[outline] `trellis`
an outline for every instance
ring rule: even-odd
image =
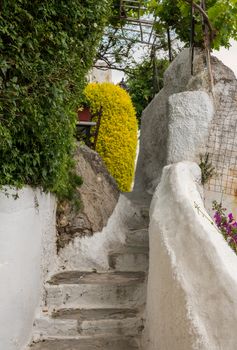
[[[128,33],[134,33],[138,34],[135,40],[139,43],[154,47],[158,46],[158,38],[154,28],[157,18],[151,15],[147,17],[147,10],[148,10],[146,6],[145,1],[141,0],[120,0],[119,19],[126,23],[121,24],[120,27],[123,36],[126,41],[129,37]],[[132,9],[132,16],[129,15]]]
[[[207,152],[208,152],[210,161],[216,172],[207,185],[208,189],[214,192],[233,196],[237,197],[237,82],[233,80],[233,83],[226,86],[226,90],[224,95],[222,95],[211,128],[207,145]]]
[[[200,0],[200,5],[198,5],[192,0],[190,0],[191,8],[191,36],[190,40],[191,56],[191,72],[193,75],[193,59],[195,43],[195,20],[194,13],[196,9],[201,13],[204,42],[204,45],[206,53],[206,65],[209,74],[210,90],[212,93],[217,109],[212,123],[206,148],[211,164],[214,168],[214,176],[208,181],[207,188],[212,191],[222,195],[237,196],[237,85],[236,81],[228,85],[228,92],[226,87],[225,94],[222,95],[219,101],[215,101],[214,82],[212,71],[210,54],[212,41],[215,35],[215,30],[210,23],[206,14],[206,7],[205,0]]]
[[[152,60],[156,57],[156,53],[168,48],[169,55],[169,59],[171,62],[173,58],[172,53],[172,41],[174,41],[173,35],[167,27],[167,44],[161,41],[161,35],[158,34],[155,28],[159,20],[156,16],[148,11],[147,1],[143,0],[120,0],[117,10],[117,16],[115,19],[116,25],[110,26],[105,33],[105,37],[107,37],[108,43],[105,48],[110,48],[110,41],[117,39],[125,46],[129,47],[130,44],[138,45],[141,47],[145,47]],[[105,55],[100,57],[108,66],[100,65],[95,67],[103,70],[108,69],[116,69],[120,70],[121,69],[111,62],[109,54],[104,49]]]
[[[155,28],[159,20],[153,12],[153,14],[148,11],[147,0],[120,0],[117,10],[117,25],[109,27],[105,34],[109,39],[107,40],[115,39],[122,40],[125,45],[129,46],[130,42],[143,45],[150,48],[151,58],[159,50],[164,49],[165,44],[160,42],[160,37]],[[211,72],[210,57],[210,50],[211,44],[215,31],[210,22],[206,13],[206,1],[202,0],[198,3],[193,0],[184,0],[191,5],[190,6],[191,11],[190,16],[190,35],[191,65],[191,71],[193,75],[193,58],[195,43],[195,12],[199,12],[202,19],[203,29],[204,47],[205,45],[207,56],[207,66],[210,73],[210,82],[213,87],[213,80]],[[169,59],[171,62],[173,58],[172,51],[172,41],[175,41],[174,33],[167,25],[167,42],[166,49],[168,48]],[[104,59],[108,67],[107,68],[117,68],[110,64],[109,60]],[[97,67],[97,68],[106,69],[106,66]]]

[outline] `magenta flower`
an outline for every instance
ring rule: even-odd
[[[219,227],[222,221],[222,219],[221,215],[217,212],[216,211],[214,216],[216,225]]]
[[[232,212],[227,215],[226,214],[226,209],[222,207],[222,203],[218,204],[215,200],[213,203],[213,210],[215,210],[214,219],[215,222],[220,231],[223,235],[226,240],[233,250],[237,253],[237,222],[235,221]]]

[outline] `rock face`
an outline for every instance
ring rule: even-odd
[[[219,152],[219,144],[209,146],[210,138],[212,131],[212,138],[216,138],[221,139],[224,129],[216,127],[220,122],[219,114],[223,115],[223,107],[226,111],[226,102],[231,103],[225,99],[231,90],[236,91],[236,79],[234,73],[215,57],[212,57],[212,67],[214,83],[214,88],[212,92],[208,71],[205,62],[205,54],[199,50],[196,50],[194,58],[194,76],[191,75],[191,67],[189,50],[185,49],[172,63],[164,74],[164,87],[155,97],[144,111],[142,116],[140,153],[136,172],[135,187],[135,191],[145,191],[152,194],[160,180],[163,167],[168,164],[170,155],[174,151],[170,149],[170,127],[172,123],[175,131],[174,113],[174,108],[183,121],[192,118],[202,106],[207,105],[207,96],[201,101],[197,94],[195,100],[199,98],[199,102],[191,108],[194,101],[186,100],[185,105],[180,104],[180,98],[179,93],[194,91],[199,94],[202,91],[208,94],[215,108],[215,112],[211,119],[211,107],[209,101],[208,134],[203,132],[200,143],[207,152],[211,151],[215,154]],[[198,161],[199,151],[197,147],[193,152],[192,157],[186,158],[180,154],[178,158],[172,158],[172,162],[183,160]],[[193,136],[198,130],[183,128],[182,133],[183,140],[187,139]],[[194,122],[202,126],[203,115],[199,113],[199,122]],[[236,104],[236,96],[230,99]],[[176,109],[174,105],[176,99],[178,104]],[[183,102],[185,96],[183,95],[181,99]],[[235,123],[237,118],[236,113]]]
[[[94,151],[83,145],[78,145],[77,151],[75,157],[77,172],[83,179],[83,184],[78,189],[81,204],[80,211],[67,201],[59,205],[57,218],[58,234],[58,247],[60,248],[64,247],[67,243],[77,236],[93,235],[93,233],[101,231],[106,224],[117,203],[119,195],[119,191],[115,181],[108,172],[100,156]]]

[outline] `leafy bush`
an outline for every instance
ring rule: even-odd
[[[159,91],[163,86],[163,75],[165,71],[169,64],[169,62],[165,59],[156,60],[155,64],[151,59],[144,59],[141,63],[130,69],[128,77],[126,79],[126,83],[129,89],[133,104],[135,108],[137,113],[137,118],[140,125],[141,116],[143,111],[147,106],[153,98]]]
[[[20,187],[26,184],[33,186],[40,186],[45,190],[49,190],[61,196],[66,196],[70,193],[72,185],[78,183],[77,179],[71,177],[73,169],[72,156],[74,141],[73,137],[76,117],[75,111],[85,85],[85,77],[92,64],[97,45],[102,35],[103,29],[109,14],[110,0],[87,0],[83,1],[71,0],[2,0],[0,16],[0,128],[0,186],[7,185]]]
[[[134,173],[134,166],[136,153],[137,139],[137,122],[134,108],[132,104],[131,99],[127,92],[121,88],[110,83],[104,83],[100,84],[96,83],[90,83],[85,90],[85,95],[93,114],[98,114],[102,107],[102,115],[96,150],[101,156],[111,174],[115,179],[119,187],[123,191],[130,191]]]
[[[212,46],[215,49],[219,49],[223,46],[228,48],[230,39],[237,39],[237,11],[236,0],[206,0],[206,12],[214,31],[214,36]],[[148,0],[148,4],[150,11],[154,11],[160,20],[159,24],[156,31],[161,32],[169,26],[170,28],[175,30],[181,40],[186,43],[189,43],[190,39],[190,6],[191,0],[176,0],[178,1],[170,0]],[[201,16],[199,11],[196,11],[195,18],[196,22],[195,31],[195,39],[196,45],[203,46],[203,36]],[[194,1],[195,4],[200,5],[200,1]]]

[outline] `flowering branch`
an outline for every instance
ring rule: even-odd
[[[223,208],[221,203],[217,203],[215,200],[213,203],[213,210],[215,210],[214,219],[217,226],[223,235],[226,240],[234,251],[237,253],[237,224],[236,219],[235,221],[232,212],[227,215],[226,214],[226,208]]]

